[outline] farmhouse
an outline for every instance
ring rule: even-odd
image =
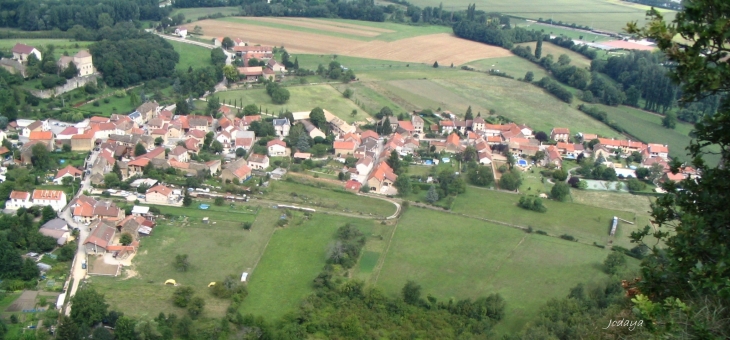
[[[287,137],[289,134],[289,132],[291,125],[287,117],[282,119],[274,119],[272,123],[276,132],[277,136],[282,137]]]
[[[28,58],[31,54],[35,56],[39,61],[43,58],[40,51],[34,47],[18,43],[12,48],[13,59],[23,63],[27,63]]]
[[[386,162],[381,162],[375,169],[372,173],[368,179],[367,184],[372,192],[387,194],[392,194],[397,191],[393,186],[398,176],[397,176]]]
[[[81,179],[83,172],[74,167],[70,165],[69,165],[64,168],[58,171],[55,178],[54,178],[53,182],[58,185],[62,184],[63,178],[68,177],[72,178],[73,179]]]
[[[63,70],[68,67],[70,62],[74,63],[78,71],[78,75],[83,77],[84,76],[90,75],[96,72],[93,65],[92,56],[89,52],[85,50],[81,50],[72,57],[66,56],[62,56],[57,63],[60,70]]]
[[[552,140],[565,142],[569,142],[570,140],[570,132],[568,128],[562,128],[556,127],[551,130],[550,137]]]
[[[277,139],[273,139],[275,140],[272,140],[267,143],[268,155],[271,156],[285,156],[287,155],[287,151],[286,144],[284,141]]]
[[[69,236],[69,230],[68,225],[64,219],[56,218],[44,223],[38,231],[45,236],[52,237],[57,240],[57,244],[61,245],[65,244]]]
[[[184,26],[180,26],[175,29],[175,34],[185,39],[188,33],[188,29]]]
[[[220,177],[225,181],[232,181],[237,180],[239,183],[244,181],[251,177],[252,169],[247,165],[247,161],[244,159],[240,159],[228,164],[225,168],[221,173]]]
[[[356,146],[355,142],[349,141],[334,141],[333,146],[335,155],[340,157],[353,154],[355,150]]]
[[[156,204],[168,204],[173,203],[173,193],[172,189],[162,185],[157,185],[147,190],[146,194],[145,199],[147,203]]]
[[[106,253],[116,234],[116,228],[107,221],[96,221],[92,231],[86,239],[84,243],[87,253]]]
[[[260,66],[255,66],[253,67],[241,67],[237,68],[238,72],[242,77],[243,81],[248,82],[253,82],[257,81],[259,77],[263,76],[263,68]]]
[[[51,206],[56,211],[61,211],[67,202],[65,192],[58,190],[45,190],[35,189],[32,194],[26,192],[12,191],[9,197],[10,198],[6,203],[6,209],[16,210],[22,207],[27,208],[34,206]]]
[[[252,169],[263,170],[267,169],[269,166],[269,158],[265,155],[255,154],[251,154],[248,159],[248,164]]]

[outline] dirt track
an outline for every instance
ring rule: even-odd
[[[262,26],[211,20],[203,20],[195,24],[201,26],[206,35],[211,37],[220,36],[238,37],[253,44],[284,46],[291,53],[326,54],[335,54],[356,57],[406,62],[431,63],[437,61],[442,65],[460,65],[475,60],[509,56],[513,55],[508,50],[459,38],[446,33],[419,36],[390,42],[375,40],[368,42],[350,39]]]

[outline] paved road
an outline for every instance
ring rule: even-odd
[[[153,32],[155,34],[165,39],[185,43],[200,46],[211,50],[218,47],[213,45],[204,43],[197,41],[185,39],[178,37],[171,36],[157,33]],[[235,54],[227,51],[223,50],[227,57],[226,61],[226,65],[232,65],[232,57],[235,57]]]
[[[74,262],[74,267],[72,270],[72,274],[73,282],[67,293],[67,302],[76,292],[80,282],[84,279],[87,273],[86,269],[82,269],[82,265],[86,260],[86,254],[83,242],[89,235],[89,229],[81,223],[77,223],[73,220],[72,209],[67,206],[59,215],[67,221],[71,227],[80,229],[80,233],[77,240],[78,244],[78,248]],[[82,181],[81,186],[74,197],[78,196],[84,192],[84,190],[90,190],[90,176],[85,176],[84,180]],[[87,164],[87,169],[91,169],[91,166],[98,156],[98,152],[92,151],[90,160]],[[70,316],[71,307],[70,302],[66,310],[66,314]]]

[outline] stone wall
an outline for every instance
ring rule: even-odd
[[[81,76],[69,79],[65,85],[59,86],[52,89],[40,90],[31,90],[30,92],[37,97],[45,99],[53,96],[62,94],[83,86],[92,81],[96,81],[99,76],[98,74],[92,74],[90,75],[81,77]]]

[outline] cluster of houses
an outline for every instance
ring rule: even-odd
[[[431,130],[447,136],[444,140],[431,140],[430,145],[437,151],[456,153],[463,151],[466,146],[473,146],[477,149],[479,162],[483,164],[490,164],[493,157],[501,157],[492,153],[492,149],[499,145],[516,155],[524,157],[535,157],[541,150],[545,157],[537,164],[544,165],[551,165],[560,168],[564,159],[574,160],[583,157],[592,157],[607,160],[606,165],[615,166],[609,159],[615,156],[626,157],[637,151],[642,157],[641,167],[649,168],[656,164],[660,164],[664,170],[665,178],[676,181],[696,175],[690,167],[676,175],[669,173],[668,156],[669,151],[667,145],[651,143],[647,144],[637,141],[602,138],[595,134],[581,133],[573,135],[568,128],[556,127],[551,130],[548,137],[556,143],[544,143],[535,138],[535,131],[526,125],[519,125],[514,123],[502,124],[488,124],[481,116],[471,120],[445,119],[431,126]],[[590,149],[583,143],[574,143],[575,140],[582,142],[596,141]],[[403,122],[398,122],[399,126],[403,126]]]
[[[0,59],[0,66],[12,73],[18,73],[26,78],[26,67],[28,62],[28,58],[33,55],[40,61],[42,58],[42,53],[35,47],[19,43],[12,48],[12,58],[4,58]],[[93,65],[93,59],[90,53],[86,50],[81,50],[72,56],[61,56],[57,62],[58,70],[62,71],[69,66],[70,62],[74,64],[78,71],[78,76],[88,76],[97,72]]]

